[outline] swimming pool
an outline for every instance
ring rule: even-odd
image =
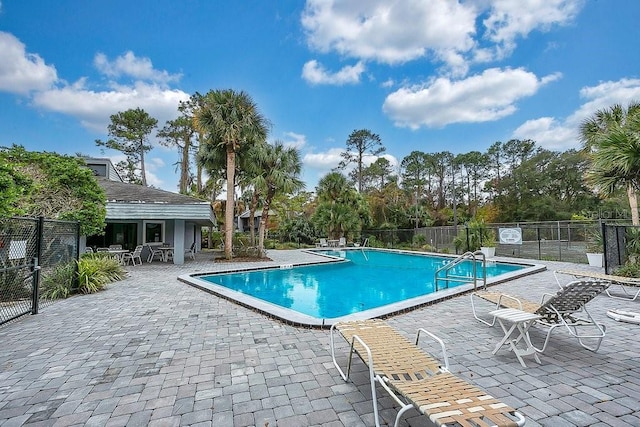
[[[335,262],[295,267],[286,265],[275,268],[228,273],[191,275],[185,282],[268,314],[297,324],[312,325],[327,325],[339,320],[374,317],[404,310],[455,294],[470,289],[469,283],[449,282],[448,288],[436,292],[433,275],[437,269],[454,258],[443,256],[438,256],[396,251],[370,250],[321,251],[318,255],[331,257]],[[487,266],[487,281],[500,281],[530,273],[530,265],[490,262]],[[455,274],[471,277],[472,263],[467,261],[456,266]]]

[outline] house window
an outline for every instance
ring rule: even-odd
[[[144,243],[164,242],[165,225],[164,221],[144,221]]]

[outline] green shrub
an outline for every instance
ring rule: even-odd
[[[589,232],[587,239],[587,243],[586,250],[589,253],[602,253],[604,245],[603,236],[601,230],[594,230]]]
[[[487,226],[483,220],[477,221],[473,220],[468,223],[467,226],[459,231],[453,242],[457,251],[465,252],[478,250],[481,246],[492,247],[496,245],[496,239],[494,230]]]
[[[26,299],[31,298],[31,281],[28,275],[28,271],[21,269],[16,269],[12,270],[8,270],[0,273],[0,303]]]
[[[412,245],[418,247],[422,247],[426,245],[427,241],[427,239],[425,235],[420,234],[416,234],[415,236],[414,234],[412,241]]]
[[[77,277],[75,273],[76,262],[72,262],[56,266],[52,271],[42,275],[41,286],[41,297],[49,299],[55,299],[66,298],[75,293],[79,293],[88,294],[97,292],[103,289],[106,284],[123,279],[125,275],[125,270],[113,257],[100,253],[94,254],[84,254],[77,263],[78,269]],[[78,278],[78,288],[74,290],[74,278]]]
[[[55,299],[66,298],[72,294],[73,290],[75,270],[75,262],[69,262],[69,263],[57,265],[52,271],[42,275],[40,286],[40,294],[42,298],[49,299]]]
[[[125,276],[125,270],[116,260],[110,257],[105,257],[97,254],[93,255],[89,254],[89,256],[83,256],[78,263],[78,292],[85,294],[95,293],[103,289],[106,284],[123,279]]]
[[[373,235],[369,237],[368,245],[369,247],[378,248],[384,248],[384,242],[383,242],[379,240],[374,236]]]
[[[629,262],[615,270],[614,274],[619,276],[635,278],[640,278],[640,263]]]

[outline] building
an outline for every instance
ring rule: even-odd
[[[194,242],[196,252],[200,250],[202,238],[201,227],[208,227],[216,224],[214,212],[209,202],[185,195],[123,182],[113,165],[109,159],[85,158],[88,167],[93,170],[100,186],[106,192],[106,227],[104,236],[87,236],[85,242],[85,246],[106,247],[112,244],[119,244],[128,249],[133,249],[137,245],[159,245],[164,243],[175,248],[173,261],[176,265],[184,263],[184,249],[189,249]]]

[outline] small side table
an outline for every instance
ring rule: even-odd
[[[514,353],[523,367],[526,367],[522,356],[533,355],[537,363],[541,363],[536,350],[531,341],[529,335],[529,329],[534,322],[542,317],[541,316],[516,309],[507,308],[491,311],[489,314],[495,317],[498,321],[505,335],[497,345],[492,353],[496,354],[503,345],[509,344],[510,348]],[[524,341],[526,347],[518,349],[517,345],[520,341]],[[505,324],[506,322],[511,323],[510,329]]]

